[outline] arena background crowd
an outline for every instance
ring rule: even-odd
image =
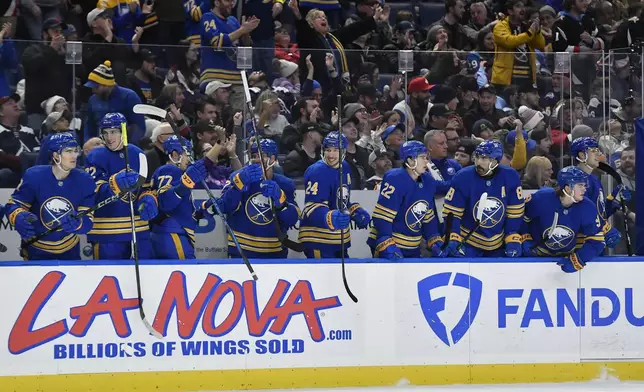
[[[279,143],[279,172],[293,178],[301,189],[304,170],[319,159],[322,139],[331,130],[340,128],[349,141],[346,160],[350,163],[353,190],[377,190],[385,171],[400,166],[399,147],[407,138],[424,142],[433,160],[433,175],[449,180],[460,168],[472,164],[471,155],[478,142],[497,138],[505,148],[503,163],[520,172],[524,190],[555,187],[557,170],[572,163],[568,147],[575,138],[589,136],[597,139],[607,162],[616,168],[626,186],[636,192],[634,120],[641,115],[641,41],[644,37],[644,20],[639,20],[644,6],[641,2],[568,0],[467,2],[462,0],[401,2],[316,0],[276,1],[189,0],[185,1],[79,0],[11,0],[0,5],[0,187],[15,188],[27,167],[48,162],[45,154],[38,154],[52,133],[73,130],[84,147],[83,154],[102,144],[97,125],[105,112],[121,112],[127,117],[130,140],[146,151],[151,172],[168,161],[162,144],[173,132],[158,121],[135,114],[131,107],[142,102],[168,110],[193,142],[196,157],[207,155],[218,164],[208,167],[207,185],[220,190],[230,174],[246,162],[246,142],[250,129],[238,69],[238,47],[252,47],[252,69],[248,70],[255,115],[266,136]],[[399,51],[413,51],[413,61],[407,72],[401,72]],[[70,41],[83,42],[77,64],[73,64]],[[635,197],[629,203],[629,221],[634,231]],[[623,230],[624,218],[617,213],[612,224]],[[618,246],[614,253],[625,253],[625,246]],[[337,94],[343,105],[338,111]],[[240,19],[224,19],[228,14]]]

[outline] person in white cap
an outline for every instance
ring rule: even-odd
[[[213,81],[208,83],[205,89],[205,95],[210,98],[216,109],[216,124],[222,126],[229,123],[233,115],[233,111],[229,103],[230,99],[232,84],[224,83],[220,81]]]

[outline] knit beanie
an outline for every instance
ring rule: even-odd
[[[593,137],[593,131],[591,127],[587,125],[583,124],[579,124],[581,125],[577,125],[572,129],[571,136],[571,140],[569,141],[572,141],[578,138],[585,137]]]
[[[279,71],[281,76],[287,78],[289,77],[298,70],[298,65],[292,62],[285,60],[279,60]]]
[[[88,83],[93,82],[96,84],[106,86],[115,86],[115,81],[113,72],[111,66],[111,62],[108,60],[102,64],[95,68],[89,75],[88,79]]]
[[[529,131],[533,130],[544,118],[544,114],[542,112],[531,109],[526,106],[521,106],[518,111],[519,116],[524,125],[524,130]]]

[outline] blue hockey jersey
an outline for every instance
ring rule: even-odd
[[[329,212],[339,209],[352,213],[360,207],[359,203],[350,203],[351,173],[349,164],[343,160],[343,190],[340,192],[339,181],[339,172],[337,168],[333,168],[326,164],[322,159],[307,168],[304,174],[305,192],[305,205],[302,211],[302,217],[300,225],[299,240],[307,249],[318,249],[330,252],[336,252],[341,250],[341,230],[331,230],[327,222]],[[344,232],[345,250],[351,246],[350,228],[346,228]],[[343,208],[337,204],[340,198],[344,204]]]
[[[152,232],[159,233],[170,233],[187,234],[194,247],[195,241],[195,232],[198,222],[195,218],[195,208],[191,193],[186,197],[180,197],[174,192],[172,188],[181,185],[181,178],[184,173],[180,168],[172,164],[167,164],[158,168],[153,174],[151,188],[156,192],[158,202],[159,214],[157,218],[150,222]]]
[[[241,191],[234,183],[228,182],[222,192],[221,200],[223,201],[222,212],[226,214],[230,226],[235,234],[242,249],[248,257],[267,258],[286,258],[289,250],[282,246],[273,222],[274,218],[269,199],[262,195],[261,182],[245,185]],[[295,200],[295,186],[294,181],[280,174],[273,174],[272,180],[278,184],[282,191],[282,202],[286,203],[284,209],[277,212],[280,227],[285,234],[289,228],[294,227],[298,221],[300,213]],[[228,248],[229,256],[241,257],[230,234],[228,234]]]
[[[479,249],[489,251],[498,249],[508,242],[521,242],[521,238],[518,233],[524,213],[524,202],[519,174],[513,169],[503,165],[499,165],[492,177],[483,177],[478,174],[474,165],[462,169],[454,177],[451,182],[451,187],[446,196],[443,214],[445,218],[449,212],[454,215],[450,238],[464,237],[478,225],[475,218],[479,208],[483,208],[483,212],[481,226],[469,237],[467,244]],[[479,200],[483,192],[487,192],[487,199],[485,205],[479,206]]]
[[[129,202],[126,195],[120,200],[112,203],[96,211],[93,229],[87,235],[88,241],[105,242],[132,241],[131,222]],[[111,176],[126,169],[124,151],[110,151],[105,145],[94,149],[87,155],[85,167],[87,172],[94,178],[97,197],[98,202],[114,195],[108,182]],[[149,229],[148,222],[140,219],[138,215],[138,208],[135,208],[135,225],[138,239],[149,239]],[[127,146],[130,160],[130,168],[135,172],[139,172],[139,154],[143,154],[142,150],[137,146],[130,144]],[[135,200],[137,196],[134,192],[128,194]],[[149,193],[154,194],[144,190],[139,197]]]
[[[25,211],[31,212],[37,216],[36,233],[41,233],[51,228],[59,225],[59,220],[63,215],[77,213],[89,210],[95,203],[94,182],[91,176],[79,169],[72,169],[67,177],[60,181],[54,176],[51,165],[39,165],[27,169],[20,183],[13,193],[6,207],[6,211],[10,224],[14,227],[17,215]],[[79,235],[57,231],[30,245],[40,250],[54,254],[62,254],[72,249],[79,241]],[[89,214],[82,218],[82,228],[88,229],[92,227],[94,216]]]
[[[185,24],[184,23],[186,39],[192,43],[197,45],[201,45],[201,20],[204,14],[209,12],[210,0],[183,0],[184,13],[186,17]]]
[[[379,198],[372,215],[373,225],[367,243],[374,250],[378,244],[378,240],[382,238],[392,238],[405,257],[417,256],[422,238],[429,242],[430,246],[440,239],[438,231],[437,219],[434,214],[434,196],[436,189],[436,182],[428,172],[419,177],[420,181],[414,181],[404,167],[388,171],[383,178]]]
[[[222,82],[237,85],[241,85],[241,74],[237,68],[236,51],[237,42],[231,41],[229,34],[239,29],[240,25],[237,19],[233,15],[224,20],[210,11],[202,16],[200,35],[202,44],[201,55],[201,72],[200,85],[205,85],[212,81],[218,80]]]
[[[605,234],[611,230],[612,226],[608,220],[609,217],[612,216],[615,211],[614,203],[611,196],[610,199],[605,197],[604,190],[601,181],[597,176],[590,174],[588,177],[588,184],[585,195],[594,205],[601,221],[603,234]]]
[[[595,206],[591,200],[585,197],[581,202],[572,204],[569,208],[563,207],[555,190],[551,188],[543,188],[528,197],[525,207],[524,223],[521,230],[523,241],[533,241],[536,245],[535,252],[542,256],[563,256],[571,254],[577,249],[576,253],[584,263],[601,254],[605,246],[601,220],[598,215]],[[551,233],[555,212],[558,213],[557,225]]]

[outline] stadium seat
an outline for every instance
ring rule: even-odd
[[[445,12],[445,7],[444,3],[418,3],[421,25],[427,28],[432,24],[440,20],[444,16]]]
[[[387,3],[391,9],[390,14],[390,18],[389,16],[391,27],[395,26],[395,21],[397,12],[402,10],[406,10],[412,12],[415,16],[413,4],[409,2],[402,2],[398,3]]]
[[[385,73],[381,73],[380,75],[379,82],[379,86],[377,86],[378,90],[381,92],[385,85],[390,85],[391,81],[397,74]]]

